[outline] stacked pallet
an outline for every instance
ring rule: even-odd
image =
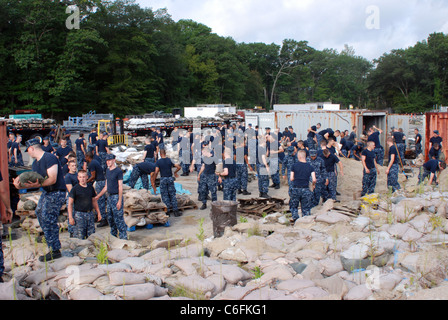
[[[243,199],[238,199],[239,205],[238,212],[245,214],[254,215],[260,217],[262,217],[268,214],[281,210],[285,203],[285,199],[277,198],[273,197],[268,199],[261,198]]]

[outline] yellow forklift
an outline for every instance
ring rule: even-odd
[[[112,121],[110,120],[99,120],[98,123],[97,130],[98,136],[104,132],[108,133],[108,146],[122,145],[129,146],[128,136],[124,132],[124,121],[118,118]]]

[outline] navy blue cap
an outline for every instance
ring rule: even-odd
[[[26,142],[26,148],[25,152],[27,152],[29,147],[36,145],[41,145],[42,142],[41,141],[39,138],[33,138],[35,139],[31,139],[27,141]]]
[[[312,149],[312,150],[309,151],[310,156],[317,156],[317,150]]]
[[[113,154],[107,154],[106,157],[106,161],[109,160],[117,159],[115,158],[117,157]]]

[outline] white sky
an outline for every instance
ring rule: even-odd
[[[406,48],[426,39],[432,32],[441,32],[448,33],[448,0],[408,0],[404,1],[388,0],[233,0],[135,0],[142,7],[148,7],[153,9],[166,8],[174,21],[182,19],[190,19],[208,26],[220,36],[232,37],[235,41],[248,43],[257,42],[282,44],[283,39],[306,40],[311,47],[320,50],[327,48],[342,50],[345,43],[354,48],[356,54],[371,60],[377,58],[393,49]]]

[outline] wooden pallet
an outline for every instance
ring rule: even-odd
[[[124,213],[125,213],[134,217],[146,216],[152,213],[165,213],[167,212],[167,208],[165,207],[159,207],[157,208],[153,208],[145,210],[137,210],[129,208],[124,208]]]
[[[181,211],[190,210],[188,209],[197,210],[198,208],[198,206],[196,205],[186,205],[188,206],[179,207],[177,208]]]
[[[238,212],[246,214],[250,214],[259,216],[263,216],[265,214],[269,214],[275,212],[279,210],[283,207],[285,199],[277,198],[263,199],[265,198],[254,198],[252,199],[238,199],[239,205]]]

